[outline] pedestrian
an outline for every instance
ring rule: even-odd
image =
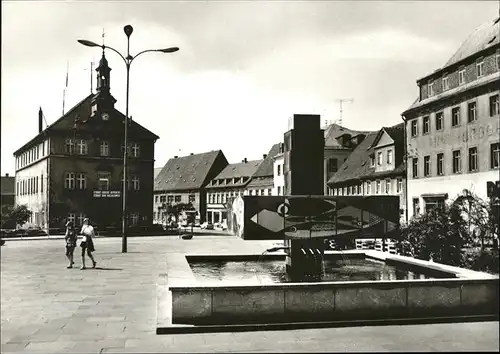
[[[93,239],[95,235],[94,229],[90,222],[88,218],[83,219],[83,225],[80,233],[83,237],[82,238],[81,246],[82,250],[81,257],[82,255],[82,263],[81,270],[86,269],[85,262],[85,252],[93,262],[93,268],[97,267],[96,266],[96,262],[92,254],[95,250]]]
[[[72,221],[68,221],[65,226],[66,226],[65,240],[66,242],[66,256],[68,259],[69,263],[70,264],[66,267],[71,269],[74,263],[73,258],[74,254],[74,250],[76,246],[77,240],[77,235]]]

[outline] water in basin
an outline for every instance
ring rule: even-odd
[[[244,285],[251,284],[261,284],[284,283],[291,282],[287,279],[284,260],[263,260],[259,261],[198,261],[189,263],[197,281],[204,285],[227,283],[232,283]],[[384,262],[368,259],[327,259],[323,261],[323,270],[321,282],[349,281],[405,280],[410,279],[428,279],[440,277],[441,275],[420,273],[404,269],[399,269],[393,265],[389,265]]]

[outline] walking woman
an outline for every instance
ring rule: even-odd
[[[76,246],[77,240],[77,235],[72,221],[68,221],[65,226],[66,226],[65,240],[66,242],[66,257],[68,258],[69,264],[66,268],[72,268],[74,263],[73,258],[74,254],[74,250]]]
[[[81,270],[86,269],[85,262],[85,253],[87,253],[93,264],[93,268],[97,267],[96,266],[96,262],[92,254],[95,250],[93,239],[95,235],[94,228],[90,223],[88,218],[83,219],[83,225],[80,234],[83,236],[81,244],[82,252],[82,263]]]

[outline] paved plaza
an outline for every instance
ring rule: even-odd
[[[7,241],[1,250],[1,352],[80,353],[169,352],[294,352],[405,351],[499,351],[499,322],[458,323],[449,324],[359,327],[256,332],[156,335],[156,286],[158,275],[165,272],[165,253],[184,252],[217,253],[224,250],[234,252],[245,249],[264,250],[271,243],[243,241],[229,236],[203,236],[189,241],[171,237],[138,237],[129,239],[128,254],[121,254],[121,238],[99,238],[95,239],[97,269],[80,270],[80,256],[76,257],[76,268],[66,269],[64,240],[35,240]]]

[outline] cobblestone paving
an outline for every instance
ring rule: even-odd
[[[229,237],[215,237],[205,236],[188,241],[170,237],[129,238],[128,254],[121,254],[121,242],[119,238],[96,238],[96,257],[98,268],[81,271],[79,256],[74,269],[66,269],[64,240],[7,241],[1,249],[1,352],[82,353],[167,352],[319,352],[350,351],[499,351],[499,322],[366,327],[208,334],[156,335],[156,284],[158,275],[164,271],[166,253],[187,251],[210,253],[255,249],[264,250],[270,243],[249,242]]]

